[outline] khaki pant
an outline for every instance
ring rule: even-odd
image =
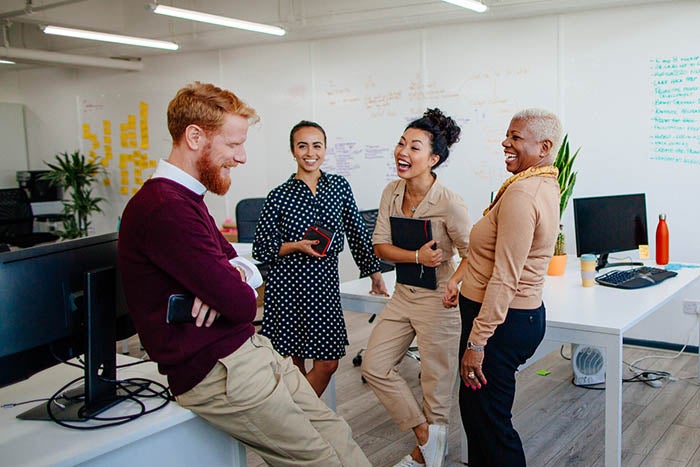
[[[401,430],[407,430],[424,422],[449,425],[449,415],[457,376],[459,357],[458,353],[461,321],[458,308],[445,309],[442,305],[442,287],[436,291],[397,284],[394,295],[382,312],[371,334],[362,364],[363,375],[379,399]],[[398,366],[415,336],[421,360],[421,374],[420,379],[423,396],[422,407],[417,402],[411,389],[398,371]]]
[[[250,447],[271,466],[367,466],[371,465],[352,437],[351,429],[345,421],[331,410],[318,398],[306,379],[289,358],[283,358],[273,349],[268,339],[256,334],[231,355],[220,360],[206,377],[196,387],[177,397],[178,403]]]

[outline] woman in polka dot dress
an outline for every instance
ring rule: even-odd
[[[371,276],[373,293],[388,295],[381,273],[379,262],[373,251],[369,234],[358,210],[350,185],[344,177],[320,171],[326,153],[326,134],[321,126],[313,122],[301,121],[290,131],[290,148],[298,166],[297,173],[268,194],[257,225],[253,247],[253,258],[271,265],[266,283],[262,334],[268,337],[281,355],[290,356],[320,397],[337,368],[339,359],[346,354],[347,334],[341,306],[338,255],[343,249],[346,234],[354,260],[360,269],[360,277]],[[314,224],[335,233],[325,255],[318,254],[312,247],[317,241],[302,239],[308,228]],[[305,359],[313,359],[313,367],[306,372]]]

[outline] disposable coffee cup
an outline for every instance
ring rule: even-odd
[[[580,258],[581,271],[582,287],[593,287],[596,271],[595,269],[596,265],[596,258],[594,254],[583,254]]]

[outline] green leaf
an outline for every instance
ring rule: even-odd
[[[571,155],[568,134],[566,134],[560,147],[553,165],[559,169],[559,174],[557,178],[560,188],[561,197],[560,200],[560,221],[572,195],[577,173],[573,171],[573,166],[575,161],[579,154],[581,148],[579,148]]]
[[[45,163],[51,171],[42,178],[49,181],[52,185],[63,187],[64,195],[70,198],[63,200],[64,213],[63,229],[60,234],[64,238],[75,238],[87,235],[91,214],[102,212],[100,205],[105,199],[92,196],[92,186],[98,181],[98,177],[106,173],[99,160],[89,161],[77,150],[71,153],[65,152],[56,154],[54,163]]]

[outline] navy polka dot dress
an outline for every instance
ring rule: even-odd
[[[338,263],[338,255],[343,249],[346,235],[354,259],[363,277],[379,270],[379,263],[372,251],[371,238],[358,211],[350,185],[344,177],[321,172],[315,196],[303,181],[291,177],[268,194],[257,226],[253,248],[253,257],[259,261],[271,264],[265,287],[263,324],[260,333],[268,337],[281,355],[320,360],[337,360],[346,354],[347,336],[340,298]],[[281,243],[300,241],[310,225],[318,225],[336,233],[324,257],[317,258],[298,252],[279,257]]]

